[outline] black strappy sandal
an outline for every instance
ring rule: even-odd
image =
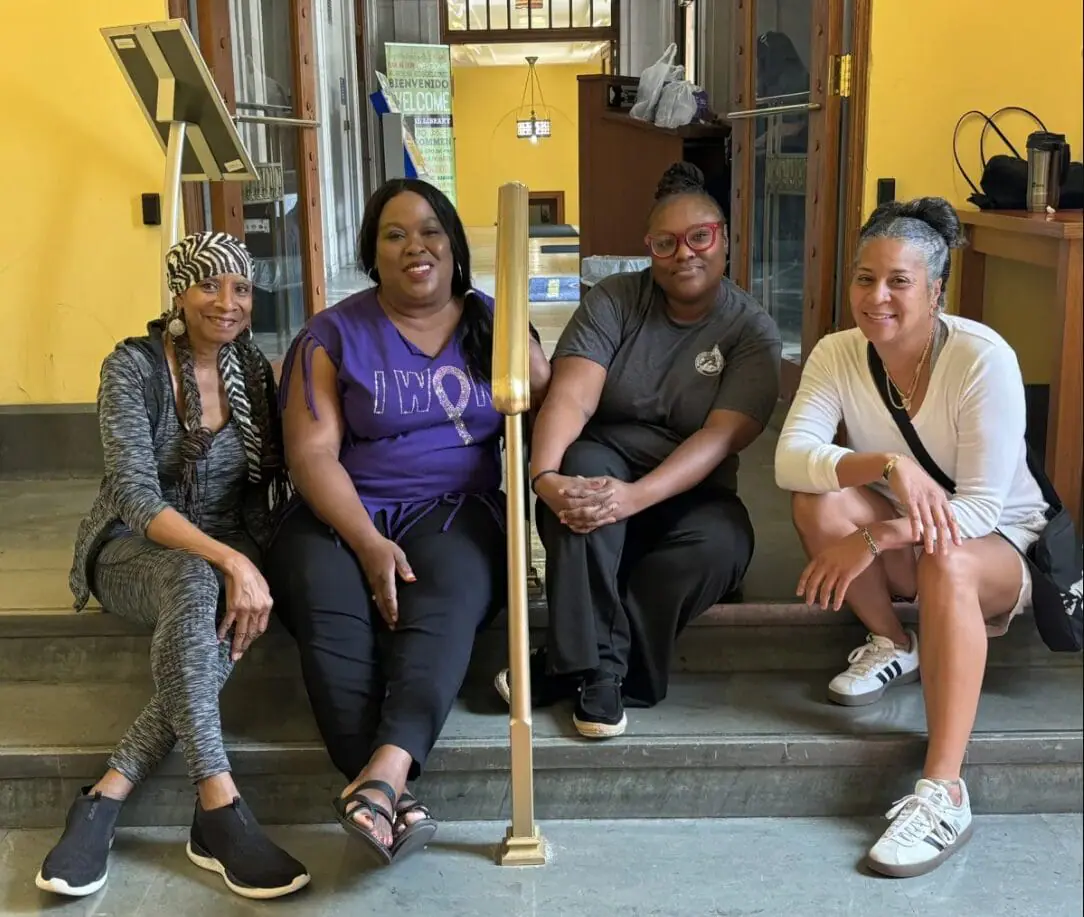
[[[376,790],[386,796],[394,810],[396,801],[395,790],[388,784],[379,780],[370,780],[364,782],[346,797],[337,797],[333,803],[338,821],[348,833],[362,841],[363,848],[378,865],[388,865],[392,862],[393,849],[382,842],[375,834],[373,829],[357,822],[355,816],[361,812],[369,813],[375,825],[377,817],[384,818],[394,831],[395,819],[390,811],[362,794],[366,790]]]
[[[399,803],[396,809],[396,825],[405,825],[396,835],[391,848],[391,856],[397,859],[412,852],[423,848],[430,842],[437,832],[438,824],[432,817],[430,810],[423,804],[408,790],[404,789],[399,799]],[[419,813],[422,817],[408,824],[404,820],[405,816]]]

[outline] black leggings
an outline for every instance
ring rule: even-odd
[[[738,586],[752,557],[754,538],[749,516],[737,496],[695,489],[659,503],[625,521],[603,527],[585,536],[573,533],[539,500],[536,507],[539,533],[546,551],[546,589],[549,613],[548,663],[555,674],[571,674],[597,670],[613,671],[624,679],[624,695],[631,704],[652,706],[666,697],[674,640],[686,625]],[[629,467],[617,452],[601,443],[579,440],[569,447],[562,463],[562,474],[611,477],[626,481],[633,480]]]
[[[441,731],[465,677],[476,632],[505,606],[507,577],[505,536],[490,507],[468,497],[442,532],[454,507],[441,505],[412,525],[399,542],[417,578],[415,583],[397,582],[399,617],[394,632],[383,622],[355,554],[304,503],[292,508],[266,554],[267,577],[274,600],[274,610],[298,643],[303,675],[312,710],[332,762],[350,781],[357,777],[377,748],[389,744],[406,750],[413,759],[408,779],[416,779]]]

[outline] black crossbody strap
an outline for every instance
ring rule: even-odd
[[[1047,519],[1051,518],[1063,509],[1063,504],[1048,477],[1034,450],[1027,444],[1026,448],[1027,466],[1040,489],[1044,500],[1048,504]]]
[[[933,480],[950,493],[955,494],[956,484],[940,467],[929,454],[918,435],[906,411],[892,402],[889,396],[887,374],[882,362],[872,343],[867,343],[867,361],[877,391],[904,438],[914,457]]]

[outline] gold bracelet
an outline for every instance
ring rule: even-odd
[[[865,542],[873,556],[875,557],[879,556],[880,551],[871,533],[867,527],[862,527],[861,533]]]
[[[885,465],[882,472],[882,477],[884,481],[888,482],[900,459],[900,455],[892,455],[888,460]]]

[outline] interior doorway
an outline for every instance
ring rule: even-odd
[[[541,191],[529,190],[529,225],[563,225],[565,221],[565,191]]]

